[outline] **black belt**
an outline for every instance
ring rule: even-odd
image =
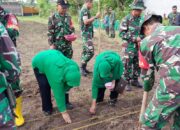
[[[4,99],[6,97],[4,92],[2,93],[0,93],[0,100]]]

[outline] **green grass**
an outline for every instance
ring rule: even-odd
[[[47,24],[48,22],[48,18],[44,18],[40,17],[37,15],[33,16],[18,16],[18,19],[23,22],[25,21],[36,22],[44,24]]]

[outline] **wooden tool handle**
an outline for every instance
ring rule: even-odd
[[[144,114],[147,104],[148,96],[148,92],[144,91],[143,96],[142,104],[139,118],[139,123],[141,123],[141,119],[140,121],[142,115]]]

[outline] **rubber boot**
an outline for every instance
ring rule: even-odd
[[[15,117],[15,122],[16,126],[22,126],[24,123],[25,122],[22,114],[22,96],[21,96],[17,98],[16,99],[16,108],[14,109],[14,113],[15,113],[17,117]]]
[[[87,75],[86,69],[86,65],[87,64],[83,63],[81,65],[81,75],[86,77]]]
[[[67,110],[72,110],[74,107],[73,106],[69,101],[69,94],[67,92],[65,95],[66,106]]]

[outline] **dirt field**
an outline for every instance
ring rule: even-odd
[[[47,36],[47,25],[31,22],[21,22],[20,38],[18,40],[18,49],[21,55],[22,61],[22,85],[24,89],[23,98],[23,114],[25,118],[26,122],[24,126],[17,129],[20,130],[72,130],[70,129],[79,130],[136,130],[138,123],[138,117],[141,103],[142,95],[143,90],[135,88],[133,92],[126,92],[122,95],[120,95],[116,107],[112,108],[107,105],[108,97],[108,92],[106,93],[105,102],[99,105],[96,116],[91,116],[88,111],[91,103],[91,77],[82,78],[80,87],[75,89],[71,90],[70,95],[70,99],[76,108],[69,112],[73,122],[72,124],[65,124],[60,114],[57,110],[56,105],[53,98],[53,103],[56,110],[51,117],[46,117],[42,114],[41,107],[41,101],[40,96],[38,90],[38,86],[32,71],[31,64],[31,60],[34,55],[41,50],[48,49]],[[109,39],[105,37],[103,32],[101,40],[101,50],[112,50],[116,51],[120,54],[120,44],[117,44],[116,40]],[[80,35],[79,39],[73,43],[74,55],[73,59],[79,63],[80,63],[81,47]],[[94,58],[93,58],[88,67],[91,71],[93,67]],[[95,37],[96,50],[98,38]],[[77,30],[78,35],[80,34]]]

